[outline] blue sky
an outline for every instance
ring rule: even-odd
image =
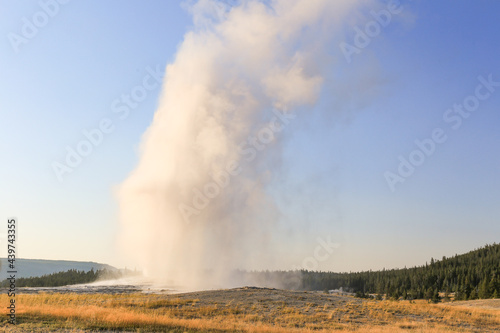
[[[301,112],[298,126],[289,129],[281,181],[271,189],[284,213],[292,222],[284,226],[283,236],[300,245],[298,256],[311,256],[318,236],[329,234],[340,244],[333,256],[321,265],[321,269],[339,271],[409,266],[423,263],[433,257],[464,252],[499,240],[500,156],[500,86],[455,130],[442,118],[447,110],[475,93],[479,76],[500,82],[499,2],[448,1],[403,1],[403,11],[348,63],[338,44],[329,45],[329,52],[335,59],[315,109],[331,109],[331,112]],[[117,206],[112,190],[133,170],[137,160],[137,148],[142,135],[152,121],[160,91],[159,86],[147,91],[147,95],[124,120],[114,111],[113,102],[142,85],[149,72],[172,62],[185,33],[193,26],[191,16],[178,1],[71,1],[61,5],[48,22],[16,49],[9,38],[13,34],[22,35],[23,17],[32,22],[44,2],[0,0],[0,110],[2,125],[0,148],[3,158],[0,167],[0,218],[15,216],[19,219],[19,255],[28,258],[90,260],[126,267],[127,261],[116,251]],[[435,128],[441,128],[447,136],[404,183],[398,183],[392,192],[384,176],[386,172],[397,172],[400,155],[406,158],[417,148],[414,141],[428,139]],[[64,162],[68,147],[74,149],[85,137],[82,131],[98,128],[102,119],[110,119],[113,128],[81,163],[60,182],[52,168],[53,161]],[[373,21],[369,11],[384,8],[384,1],[362,7],[356,26],[363,29],[365,23]],[[341,41],[353,44],[356,31],[347,23]],[[340,88],[348,97],[341,103],[330,97]],[[358,82],[359,73],[373,73],[372,81]]]

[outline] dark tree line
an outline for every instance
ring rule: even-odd
[[[436,301],[453,296],[455,300],[462,300],[496,298],[500,298],[500,244],[492,244],[462,255],[458,255],[448,258],[444,257],[440,260],[431,259],[430,263],[420,267],[350,273],[318,272],[305,270],[298,272],[287,271],[269,272],[249,272],[245,274],[251,277],[249,281],[261,281],[260,285],[275,286],[288,289],[311,290],[329,290],[343,288],[343,290],[350,291],[361,297],[370,297],[375,295],[379,298],[383,297],[395,299],[425,299]]]
[[[94,282],[99,279],[106,279],[117,278],[121,276],[120,272],[107,270],[108,269],[94,270],[93,267],[90,271],[86,271],[73,269],[67,271],[54,273],[37,277],[21,278],[16,278],[16,287],[53,287]],[[9,287],[10,283],[8,280],[3,280],[0,285],[2,287]]]
[[[431,259],[430,263],[419,267],[377,271],[370,271],[355,273],[328,273],[303,271],[301,289],[316,290],[347,288],[361,296],[368,294],[384,294],[395,299],[426,299],[438,301],[440,292],[446,297],[453,293],[456,300],[500,298],[500,244],[492,244],[468,253],[448,258],[444,257],[440,260]]]

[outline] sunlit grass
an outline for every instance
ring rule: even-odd
[[[330,297],[321,302],[297,301],[280,301],[264,300],[246,304],[243,299],[230,299],[220,304],[206,300],[181,298],[175,296],[134,294],[123,295],[49,294],[36,294],[16,296],[18,327],[27,330],[54,330],[71,329],[94,330],[117,330],[149,332],[161,331],[178,332],[295,332],[347,331],[370,332],[464,332],[473,331],[491,332],[500,327],[500,310],[476,308],[446,304],[429,304],[424,301],[408,302],[361,300],[356,299],[337,305]],[[7,295],[0,295],[0,304],[7,304],[8,299]],[[2,326],[7,326],[7,316],[3,315],[1,320]]]

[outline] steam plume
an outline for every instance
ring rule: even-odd
[[[134,260],[146,266],[148,273],[169,283],[192,287],[223,285],[228,283],[228,272],[236,268],[271,268],[278,259],[272,255],[277,244],[273,241],[274,225],[280,214],[267,188],[278,169],[285,130],[299,108],[314,104],[318,97],[323,80],[321,71],[325,58],[324,46],[340,29],[339,21],[356,6],[356,0],[303,0],[243,1],[237,7],[230,7],[213,0],[201,0],[190,6],[194,21],[194,29],[186,34],[173,63],[167,66],[160,102],[152,123],[142,139],[139,164],[119,188],[120,218],[122,226],[121,243]]]

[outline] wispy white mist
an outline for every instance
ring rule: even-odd
[[[213,0],[202,0],[188,6],[194,21],[194,29],[186,34],[173,63],[167,66],[160,102],[152,123],[142,139],[139,164],[118,189],[122,229],[120,243],[137,265],[145,266],[149,275],[178,286],[197,287],[226,286],[237,281],[230,281],[230,271],[237,268],[247,269],[273,267],[280,259],[275,255],[278,244],[274,241],[275,224],[280,214],[266,188],[279,168],[279,159],[287,126],[301,107],[313,105],[318,98],[324,78],[321,73],[327,58],[326,45],[340,34],[343,20],[360,3],[352,0],[300,0],[244,1],[236,7],[230,7]]]

